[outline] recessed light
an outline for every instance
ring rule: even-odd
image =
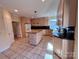
[[[18,12],[17,8],[16,10],[15,8],[14,12]]]
[[[37,11],[34,11],[34,13],[37,13]]]
[[[45,0],[42,0],[42,2],[45,2]]]

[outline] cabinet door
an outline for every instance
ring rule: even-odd
[[[57,23],[58,25],[63,26],[63,18],[64,10],[63,12],[64,8],[64,0],[60,0],[60,1],[57,13],[57,21],[58,19]]]
[[[56,53],[60,56],[61,56],[62,44],[62,39],[58,38],[55,37],[53,41],[54,41],[53,46],[54,44],[54,49],[55,53]]]

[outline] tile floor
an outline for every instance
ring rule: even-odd
[[[47,36],[44,36],[41,41],[37,46],[30,45],[28,42],[28,38],[20,38],[15,41],[10,48],[5,51],[1,53],[0,54],[0,59],[59,59],[55,54],[54,56],[53,49],[53,44],[52,46],[53,42],[52,44],[53,39],[52,41],[51,37]]]

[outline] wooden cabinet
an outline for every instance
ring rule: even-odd
[[[62,24],[63,22],[63,27],[74,26],[75,26],[76,22],[77,9],[77,0],[60,0],[64,2],[63,9],[63,17]]]
[[[57,53],[58,56],[63,57],[61,56],[62,44],[62,39],[55,37],[54,36],[53,42],[54,48],[54,52]]]
[[[49,30],[45,30],[45,35],[48,36],[52,36],[52,31],[48,29]]]
[[[59,6],[58,7],[57,16],[57,20],[58,20],[57,24],[61,26],[63,25],[63,21],[64,9],[64,0],[60,0]]]
[[[54,52],[62,59],[72,59],[73,57],[74,45],[74,41],[73,40],[63,39],[62,39],[55,37],[53,39]]]
[[[32,27],[33,26],[49,26],[48,22],[48,18],[46,17],[42,17],[40,18],[35,18],[31,20]]]

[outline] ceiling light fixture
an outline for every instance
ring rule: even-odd
[[[45,2],[45,0],[42,0],[42,2]]]
[[[16,10],[15,8],[14,12],[18,12],[17,8]]]

